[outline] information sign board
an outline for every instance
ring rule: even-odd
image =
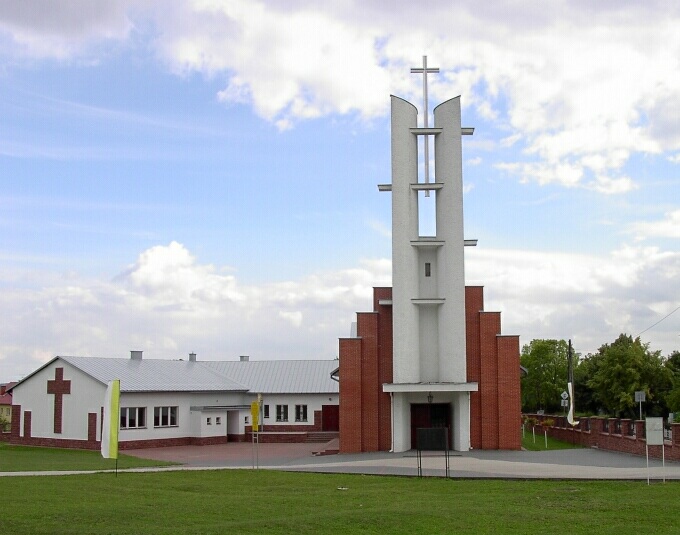
[[[647,445],[663,445],[664,443],[663,430],[664,432],[663,423],[663,418],[659,417],[646,417],[646,439]]]

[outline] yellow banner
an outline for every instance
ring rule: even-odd
[[[101,441],[101,453],[104,458],[118,459],[118,453],[119,410],[120,402],[120,380],[117,379],[109,382],[105,395],[104,412]]]
[[[259,432],[259,402],[255,401],[251,403],[252,430],[254,432]]]

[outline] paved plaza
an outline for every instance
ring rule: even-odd
[[[254,463],[263,469],[335,473],[349,473],[418,476],[417,453],[413,451],[402,453],[371,453],[316,456],[312,453],[325,449],[323,444],[259,444],[256,456],[252,444],[243,443],[196,447],[192,446],[129,451],[124,453],[155,459],[179,462],[188,468],[209,468],[252,467]],[[568,449],[547,451],[488,451],[451,452],[449,460],[450,478],[547,479],[647,479],[648,473],[645,457],[593,449]],[[649,474],[652,479],[680,479],[680,463],[666,461],[665,468],[660,460],[649,458]],[[442,453],[424,452],[422,465],[424,476],[444,476],[446,464]]]
[[[131,469],[136,472],[246,468],[306,472],[418,476],[417,452],[314,455],[325,448],[327,444],[261,444],[256,447],[249,443],[230,443],[221,445],[201,446],[187,446],[133,450],[125,450],[125,454],[146,458],[181,463],[173,467]],[[648,476],[653,480],[680,480],[680,463],[667,461],[663,467],[661,460],[650,458],[648,471],[645,457],[593,449],[570,449],[546,451],[488,451],[451,452],[449,459],[449,475],[453,478],[486,478],[503,479],[646,480]],[[422,459],[423,476],[445,477],[445,458],[442,453],[424,452]],[[0,472],[0,476],[51,475],[84,472]]]

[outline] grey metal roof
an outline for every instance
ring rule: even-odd
[[[337,360],[282,360],[278,361],[201,361],[200,363],[239,383],[247,385],[252,393],[267,393],[271,394],[298,393],[304,394],[313,393],[338,393],[339,389],[338,383],[332,380],[330,374],[338,365]]]
[[[122,392],[193,392],[216,391],[249,391],[248,387],[225,376],[218,371],[204,365],[206,363],[185,361],[148,359],[137,360],[117,358],[78,357],[68,356],[58,357],[99,381],[106,384],[111,380],[120,379]]]

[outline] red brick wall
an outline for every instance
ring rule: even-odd
[[[481,383],[480,337],[480,313],[484,309],[483,294],[483,286],[465,287],[466,334],[467,378],[469,382]],[[470,399],[470,432],[471,448],[476,449],[482,449],[481,404],[481,392],[471,392]]]
[[[379,381],[378,350],[378,313],[362,313],[357,315],[357,332],[361,339],[361,394],[362,398],[361,407],[361,451],[366,452],[378,451],[379,439],[378,433],[379,401],[380,386]]]
[[[339,361],[340,365],[339,400],[339,408],[340,450],[344,453],[352,453],[361,452],[362,438],[361,414],[362,408],[361,378],[362,368],[362,347],[361,340],[357,338],[339,339]]]
[[[378,420],[379,432],[378,451],[387,451],[391,450],[391,399],[389,393],[383,392],[382,385],[392,383],[393,379],[393,339],[392,306],[388,305],[382,306],[378,304],[378,300],[392,300],[392,288],[374,288],[374,310],[378,310],[378,357],[379,379],[378,383],[379,395],[379,415]]]
[[[646,441],[644,437],[644,421],[621,419],[621,433],[614,432],[616,419],[595,417],[579,419],[579,425],[573,428],[567,423],[565,416],[539,415],[532,414],[526,416],[532,416],[540,422],[550,417],[556,425],[545,427],[536,425],[536,433],[542,435],[545,430],[549,436],[564,441],[605,450],[628,453],[642,456],[646,456]],[[680,424],[671,424],[673,441],[665,441],[665,458],[669,460],[680,461]],[[649,446],[649,457],[662,458],[661,446]],[[636,427],[635,435],[628,434],[628,430],[631,425]],[[609,421],[609,432],[603,430],[605,420]],[[531,433],[531,429],[527,427],[524,432]],[[587,430],[587,421],[591,429]]]
[[[88,441],[96,441],[97,427],[97,413],[88,413]]]
[[[480,312],[480,366],[481,370],[479,386],[479,391],[481,399],[481,411],[482,449],[499,449],[498,426],[499,420],[498,365],[498,355],[497,336],[500,332],[500,312]],[[519,381],[519,367],[517,373]]]
[[[498,423],[499,449],[521,449],[521,437],[520,433],[521,417],[520,366],[520,345],[518,336],[497,336],[498,348],[498,411],[500,415]]]
[[[382,391],[383,384],[392,382],[392,357],[393,353],[392,306],[380,306],[379,301],[392,299],[391,288],[374,288],[374,313],[357,313],[357,339],[340,339],[340,452],[347,453],[390,450],[391,444],[391,401],[389,395]],[[499,337],[501,330],[500,312],[484,313],[483,286],[465,288],[466,333],[467,343],[466,353],[468,381],[478,383],[480,390],[471,393],[471,447],[487,449],[517,449],[521,447],[520,427],[521,415],[520,411],[519,340],[517,336]]]
[[[344,453],[379,451],[388,451],[391,447],[391,400],[388,393],[383,392],[382,384],[392,382],[393,373],[392,366],[392,314],[391,305],[380,305],[379,300],[390,300],[392,296],[391,288],[374,288],[374,312],[357,313],[357,339],[340,339],[340,451]]]
[[[32,411],[24,411],[24,417],[23,434],[24,438],[29,439],[31,438],[32,428]]]
[[[19,439],[21,434],[20,432],[21,426],[21,405],[12,405],[11,418],[10,433],[11,437],[10,441],[14,441]]]

